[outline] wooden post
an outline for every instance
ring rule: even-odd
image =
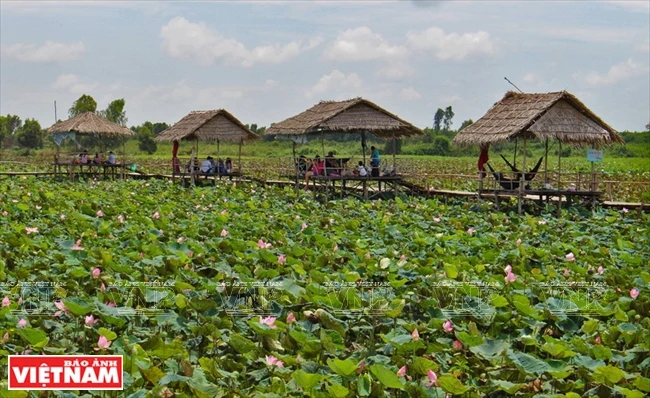
[[[238,172],[240,176],[239,176],[241,179],[241,169],[242,171],[241,162],[241,157],[243,141],[243,136],[241,139],[240,137],[240,142],[238,156]]]
[[[321,138],[321,145],[322,147],[324,167],[323,166],[324,175],[327,176],[327,167],[326,154],[324,144],[324,138]],[[325,184],[326,188],[327,190],[327,184]]]
[[[526,164],[526,154],[527,140],[524,136],[524,145],[523,166],[521,174],[520,172],[519,181],[520,181],[518,197],[518,214],[521,215],[522,213],[522,205],[524,186],[525,182]]]
[[[548,144],[548,138],[546,138],[545,143],[545,157],[544,164],[545,170],[544,175],[545,181],[544,179],[545,184],[548,183],[548,149],[549,151]]]
[[[299,165],[297,164],[296,153],[296,144],[294,140],[292,140],[292,151],[294,167],[295,183],[295,187],[296,193],[299,189]]]
[[[557,189],[560,190],[561,188],[561,165],[562,147],[562,143],[563,142],[559,141],[559,146],[558,165],[558,169],[557,173],[558,177],[558,184]]]
[[[396,140],[394,130],[393,133],[393,170],[395,173],[396,175]]]
[[[122,161],[123,167],[121,167],[122,172],[121,175],[123,181],[125,178],[126,172],[124,167],[125,167],[127,163],[126,159],[126,155],[125,146],[126,138],[123,138],[122,143],[123,144],[122,147],[123,150],[122,155]]]

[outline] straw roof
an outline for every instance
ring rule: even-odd
[[[394,137],[401,137],[425,134],[422,130],[392,114],[370,101],[360,98],[355,98],[350,100],[340,101],[322,101],[311,108],[297,115],[275,124],[265,131],[269,135],[287,135],[291,136],[313,134],[350,133],[368,132],[380,138],[389,139]]]
[[[573,95],[565,91],[548,93],[523,94],[510,91],[481,118],[458,133],[452,142],[456,144],[480,144],[501,142],[519,138],[551,138],[577,146],[601,146],[624,142],[619,134],[589,109]]]
[[[64,121],[58,122],[45,131],[50,134],[75,133],[79,135],[92,135],[115,136],[132,136],[136,134],[133,131],[125,127],[110,121],[100,116],[93,112],[86,112]]]
[[[236,142],[261,139],[261,137],[254,133],[231,114],[222,108],[217,110],[201,111],[193,111],[187,115],[171,127],[163,131],[156,137],[156,141],[196,140],[203,141],[225,141]]]

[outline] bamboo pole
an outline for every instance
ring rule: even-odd
[[[299,187],[299,165],[297,164],[296,153],[296,143],[293,139],[292,142],[292,153],[294,166],[295,184],[295,190],[298,191]]]
[[[393,170],[396,174],[396,143],[395,134],[393,130],[393,138],[392,136],[393,142]]]
[[[219,162],[221,160],[220,157],[220,141],[221,140],[217,139],[217,154],[216,167],[217,175],[219,176],[221,175],[220,171]]]
[[[241,179],[241,169],[242,171],[241,162],[241,157],[243,141],[243,137],[241,138],[240,139],[238,155],[238,170],[239,176]]]
[[[544,176],[545,180],[545,184],[548,183],[548,149],[549,151],[548,144],[548,138],[546,138],[545,143],[545,158],[544,165],[545,169]]]
[[[527,140],[524,136],[523,147],[524,152],[523,157],[523,167],[519,177],[520,185],[519,184],[518,207],[518,214],[521,215],[522,213],[522,205],[524,186],[525,182],[526,164],[526,160]]]

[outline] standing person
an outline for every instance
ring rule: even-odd
[[[380,157],[378,149],[375,148],[377,147],[371,146],[371,163],[372,169],[371,173],[372,177],[379,177]]]

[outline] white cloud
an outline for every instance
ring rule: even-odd
[[[74,74],[63,74],[58,76],[55,82],[53,83],[52,88],[57,89],[62,89],[67,88],[78,82],[79,80],[78,76]]]
[[[378,78],[382,78],[390,80],[399,80],[414,75],[415,69],[409,65],[405,63],[391,63],[391,64],[381,67],[374,73],[374,76]]]
[[[84,53],[85,49],[83,42],[66,44],[46,40],[45,44],[39,47],[33,44],[29,44],[17,43],[2,49],[2,52],[7,56],[22,62],[37,63],[44,63],[65,62],[74,60],[80,57]]]
[[[83,83],[79,83],[71,86],[69,89],[70,92],[76,94],[86,94],[91,95],[91,93],[99,87],[99,83],[89,83],[81,84]]]
[[[461,60],[476,54],[481,54],[490,55],[496,53],[496,45],[490,37],[488,32],[482,31],[461,34],[455,33],[446,34],[442,28],[432,27],[424,31],[409,31],[407,34],[407,41],[411,48],[418,51],[432,51],[435,56],[441,60]]]
[[[624,62],[614,65],[604,74],[592,71],[585,74],[581,73],[574,73],[573,78],[584,82],[587,86],[594,87],[611,85],[634,78],[639,76],[648,74],[648,65],[635,62],[635,61],[631,58]]]
[[[598,43],[626,44],[633,40],[638,31],[627,27],[608,27],[600,26],[592,27],[570,26],[552,26],[552,25],[540,29],[539,32],[543,35],[564,40],[589,42]]]
[[[606,0],[603,2],[616,5],[620,8],[629,10],[633,12],[646,13],[650,12],[650,3],[646,0]]]
[[[539,84],[543,82],[543,78],[538,74],[534,72],[530,72],[524,75],[522,80],[527,83],[534,84]]]
[[[422,96],[417,90],[416,91],[413,87],[409,87],[401,90],[400,94],[400,98],[401,98],[408,101],[413,100],[417,100],[423,97]]]
[[[264,87],[268,89],[270,89],[278,87],[279,85],[275,80],[269,79],[267,80],[266,81]]]
[[[320,94],[326,92],[335,90],[340,92],[349,89],[357,89],[361,87],[362,81],[360,77],[355,73],[351,73],[347,75],[337,70],[333,70],[330,74],[323,75],[307,94],[308,97],[314,94]]]
[[[258,63],[269,64],[279,64],[296,57],[301,53],[314,48],[322,42],[322,38],[313,38],[305,45],[300,41],[295,41],[282,45],[278,44],[259,46],[249,50],[240,42],[234,39],[224,37],[203,23],[193,23],[182,17],[175,17],[169,23],[161,28],[161,36],[163,40],[162,47],[167,55],[171,57],[185,59],[194,59],[203,65],[211,65],[220,60],[245,67],[250,67]]]
[[[381,35],[374,33],[367,27],[363,26],[354,29],[350,29],[340,34],[336,40],[324,53],[325,57],[333,60],[342,61],[364,61],[382,59],[400,59],[406,56],[409,51],[403,46],[389,44]]]

